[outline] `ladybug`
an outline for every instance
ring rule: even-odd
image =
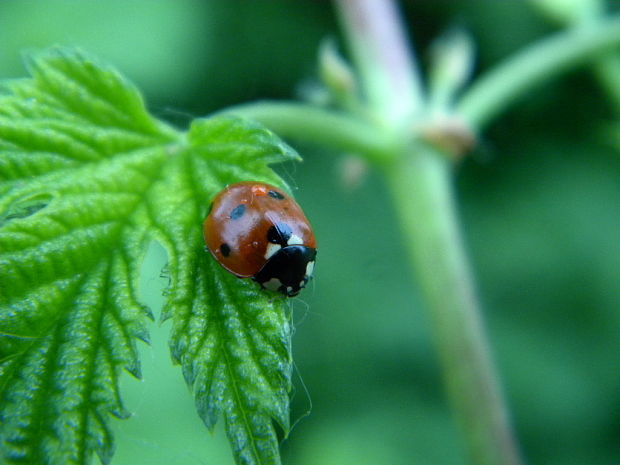
[[[251,277],[265,289],[280,292],[289,297],[296,296],[312,277],[317,252],[315,236],[308,220],[300,207],[291,196],[274,186],[260,182],[242,182],[229,185],[215,197],[203,225],[205,242],[213,257],[228,271],[241,278]]]

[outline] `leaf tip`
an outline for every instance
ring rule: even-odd
[[[125,370],[137,379],[140,380],[142,379],[141,365],[139,360],[137,358],[133,360],[132,360],[127,364],[124,366]]]

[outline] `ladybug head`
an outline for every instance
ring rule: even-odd
[[[280,292],[289,297],[296,296],[312,277],[317,250],[313,248],[301,245],[291,245],[278,249],[268,260],[257,274],[252,278],[256,281],[264,288],[273,291]]]

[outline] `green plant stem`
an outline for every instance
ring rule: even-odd
[[[547,8],[553,5],[553,1],[547,2],[533,1],[533,6],[552,21],[557,21],[565,27],[574,29],[581,28],[598,28],[602,21],[605,21],[607,7],[604,0],[591,0],[593,1],[567,3],[563,12],[565,14],[558,16],[556,10]],[[620,56],[617,52],[606,55],[599,58],[592,64],[592,68],[603,90],[607,92],[608,96],[615,108],[616,112],[620,114]]]
[[[390,139],[379,136],[382,131],[349,116],[302,104],[262,102],[230,108],[227,112],[258,120],[281,135],[340,149],[357,152],[376,160],[380,160],[398,212],[413,266],[418,272],[421,287],[426,296],[433,319],[436,338],[450,399],[466,437],[466,443],[472,463],[483,465],[516,465],[520,463],[502,399],[491,362],[470,272],[460,236],[452,192],[452,166],[448,158],[419,142],[410,144],[396,144]]]
[[[392,145],[392,139],[365,121],[350,115],[301,103],[287,102],[271,102],[265,101],[227,108],[224,112],[259,121],[283,137],[306,141],[316,144],[333,148],[343,152],[362,155],[366,159],[375,163],[382,164],[389,160],[393,152]]]
[[[338,0],[337,4],[371,112],[376,115],[381,128],[350,116],[302,104],[262,103],[247,105],[227,110],[260,121],[282,135],[360,154],[382,166],[401,222],[412,263],[416,270],[434,322],[436,342],[441,359],[449,397],[464,434],[471,462],[477,465],[519,465],[520,459],[493,367],[472,277],[462,243],[453,196],[451,163],[432,148],[415,141],[407,142],[409,118],[423,107],[423,98],[418,77],[392,4],[386,0]],[[591,27],[575,28],[533,45],[480,78],[463,96],[457,110],[473,128],[479,130],[531,88],[578,65],[601,58],[601,54],[620,44],[620,17],[599,21]],[[399,145],[392,142],[401,133]]]
[[[370,106],[381,121],[392,125],[412,116],[416,111],[420,111],[424,104],[424,96],[418,70],[407,41],[397,9],[392,1],[380,0],[336,0],[342,25],[347,34],[357,70],[362,80],[362,88]]]
[[[418,143],[405,150],[404,156],[384,170],[405,235],[405,242],[434,321],[434,330],[450,401],[465,437],[470,463],[480,465],[518,465],[520,460],[492,363],[472,278],[460,233],[452,190],[452,166],[448,159],[431,147]]]
[[[422,100],[415,66],[396,15],[393,3],[388,0],[337,0],[339,11],[357,69],[361,71],[361,85],[369,97],[370,108],[381,120],[391,122],[393,132],[401,131],[401,145],[394,162],[385,167],[386,178],[393,195],[393,200],[402,225],[411,259],[435,323],[435,338],[441,357],[448,395],[464,434],[471,462],[480,465],[518,465],[520,461],[490,357],[469,267],[463,248],[452,194],[450,165],[443,155],[419,142],[411,141],[411,133],[407,131],[416,112],[420,110]],[[399,76],[395,83],[393,76]]]
[[[472,127],[479,131],[495,117],[511,105],[514,101],[539,84],[578,66],[598,59],[605,53],[620,45],[620,17],[615,17],[594,22],[587,26],[575,27],[557,34],[553,37],[539,42],[527,48],[515,56],[511,57],[477,80],[462,97],[457,107],[457,111]]]

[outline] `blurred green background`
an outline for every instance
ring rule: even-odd
[[[607,135],[615,112],[588,71],[579,71],[532,93],[484,134],[479,149],[458,168],[456,183],[465,234],[477,275],[489,333],[523,450],[529,464],[620,464],[620,150]],[[429,321],[404,258],[403,243],[384,184],[372,171],[356,189],[343,181],[348,165],[340,155],[297,144],[305,162],[278,167],[315,226],[321,249],[315,285],[291,302],[296,326],[294,349],[296,366],[293,420],[301,419],[281,448],[287,465],[464,464],[463,449],[443,394]],[[315,78],[316,47],[325,36],[339,37],[332,5],[322,1],[168,0],[91,2],[3,0],[0,4],[0,78],[24,75],[20,51],[57,44],[78,45],[112,62],[142,89],[154,114],[182,127],[191,119],[237,103],[266,98],[293,98]],[[124,379],[125,401],[135,415],[130,421],[114,421],[117,445],[114,464],[171,465],[203,465],[232,463],[222,428],[211,435],[201,426],[179,369],[171,365],[166,340],[168,325],[153,325],[153,347],[142,345],[144,380]],[[556,29],[524,1],[441,1],[401,3],[423,64],[429,42],[444,30],[455,25],[469,29],[478,45],[478,69],[486,69],[503,57]],[[145,265],[145,300],[158,309],[165,280],[158,277],[166,257],[155,245]]]

